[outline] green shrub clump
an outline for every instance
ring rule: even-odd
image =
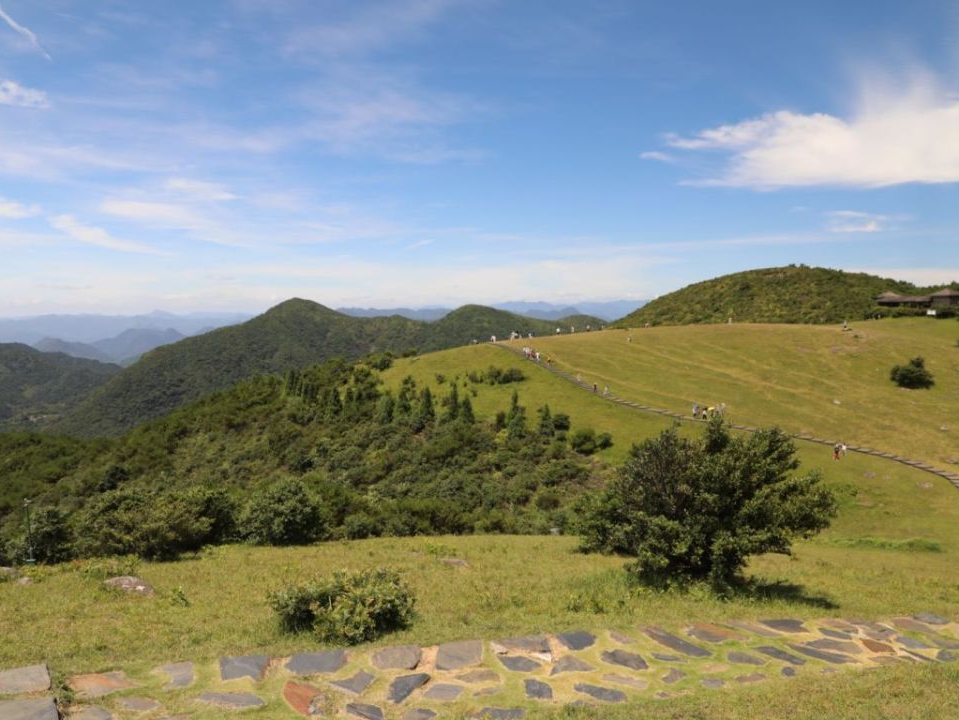
[[[892,368],[890,375],[890,379],[900,387],[913,389],[926,388],[931,387],[934,383],[933,377],[929,370],[925,368],[924,358],[920,357],[916,357],[909,360],[907,364],[903,365],[897,365]]]
[[[298,478],[285,478],[255,494],[249,503],[240,521],[241,531],[252,543],[274,545],[308,544],[326,535],[326,526],[319,503]]]
[[[277,615],[281,629],[286,632],[311,631],[320,642],[353,645],[374,640],[384,634],[408,627],[414,617],[415,595],[404,583],[397,572],[383,567],[353,573],[338,571],[328,578],[318,579],[304,585],[296,585],[271,593],[268,598],[271,606]]]

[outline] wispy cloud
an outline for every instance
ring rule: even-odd
[[[39,109],[48,108],[49,104],[47,94],[42,91],[25,87],[12,80],[7,79],[0,81],[0,105],[4,105]]]
[[[659,151],[645,151],[640,154],[641,159],[661,162],[671,164],[676,162],[676,157],[667,153]]]
[[[21,219],[33,216],[39,214],[41,210],[37,204],[27,205],[0,196],[0,218],[11,219]]]
[[[79,242],[122,252],[158,255],[164,254],[154,248],[143,244],[115,238],[102,228],[83,224],[70,214],[55,215],[48,219],[51,226],[73,239]]]
[[[171,178],[164,183],[164,188],[174,193],[196,201],[207,202],[221,202],[235,200],[239,197],[232,193],[221,184],[185,178]]]
[[[834,233],[876,233],[887,229],[887,224],[892,218],[886,215],[847,210],[839,210],[825,213],[827,220],[827,231]]]
[[[107,199],[99,207],[100,212],[117,217],[157,227],[177,229],[194,229],[206,225],[205,221],[190,207],[175,203],[133,200]]]
[[[52,58],[39,41],[36,35],[30,29],[23,26],[18,23],[6,12],[0,3],[0,19],[6,22],[8,26],[16,32],[28,42],[32,47],[38,51],[48,60],[52,60]]]
[[[725,165],[715,176],[693,184],[771,189],[794,186],[844,186],[872,188],[908,183],[959,183],[959,101],[927,76],[917,74],[907,80],[904,88],[866,87],[861,94],[856,111],[845,118],[824,113],[802,114],[785,109],[735,123],[704,130],[686,138],[673,134],[666,137],[667,145],[678,150],[719,152],[729,155]]]

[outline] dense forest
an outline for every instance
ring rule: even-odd
[[[495,368],[471,368],[449,380],[440,398],[408,378],[397,393],[382,389],[377,372],[391,363],[389,354],[378,354],[354,365],[340,360],[247,380],[114,439],[82,440],[27,433],[0,434],[0,541],[5,561],[21,559],[32,550],[37,559],[52,561],[75,556],[132,553],[147,557],[168,557],[212,543],[239,540],[267,543],[301,542],[327,538],[430,533],[542,532],[566,526],[568,505],[588,487],[599,486],[608,470],[588,457],[596,443],[577,443],[569,417],[551,407],[527,408],[522,405],[522,372]],[[475,418],[471,400],[493,383],[515,386],[510,405],[488,420]],[[27,538],[23,499],[31,499],[31,537]],[[599,445],[610,440],[600,432]]]

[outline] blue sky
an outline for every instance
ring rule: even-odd
[[[956,0],[771,3],[614,0],[192,0],[0,0],[0,317],[43,313],[220,310],[258,311],[294,295],[336,306],[454,305],[469,302],[649,298],[701,279],[744,269],[794,263],[863,270],[934,285],[959,278],[959,6]]]

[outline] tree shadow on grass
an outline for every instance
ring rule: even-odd
[[[727,596],[731,599],[739,599],[755,601],[781,601],[804,605],[826,610],[835,610],[840,606],[828,597],[807,593],[803,585],[780,580],[768,580],[750,577],[740,579],[730,586]]]

